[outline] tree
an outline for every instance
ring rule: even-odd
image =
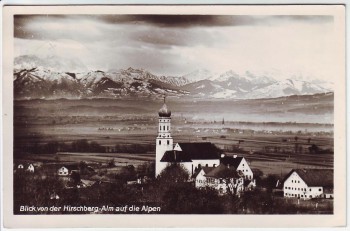
[[[80,174],[78,172],[74,171],[73,170],[70,176],[71,179],[74,185],[75,186],[79,184],[81,180]]]
[[[127,165],[129,166],[124,166],[116,176],[116,178],[120,180],[124,183],[128,182],[126,181],[131,181],[136,180],[136,175],[135,167],[132,165]]]
[[[163,196],[163,203],[162,210],[164,213],[177,214],[219,214],[223,212],[223,206],[219,197],[215,189],[209,188],[199,189],[195,188],[192,184],[188,183],[179,183],[170,186],[165,192]]]
[[[189,174],[187,170],[180,164],[176,163],[171,163],[173,164],[169,164],[166,168],[162,170],[157,179],[160,183],[167,184],[184,182],[188,181],[189,177]]]
[[[308,148],[310,153],[313,154],[311,153],[318,154],[320,150],[318,146],[314,144],[312,144],[311,147]]]

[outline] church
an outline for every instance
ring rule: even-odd
[[[220,162],[220,150],[213,144],[209,142],[180,143],[174,144],[173,139],[171,135],[171,112],[168,108],[164,99],[164,103],[158,113],[159,117],[158,122],[159,122],[158,129],[158,135],[156,139],[156,172],[155,170],[156,177],[160,174],[163,169],[167,167],[168,164],[173,163],[181,163],[191,176],[199,169],[202,167],[215,167],[219,166]]]

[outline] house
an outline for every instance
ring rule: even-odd
[[[59,176],[68,176],[72,174],[72,172],[79,172],[79,168],[78,165],[74,164],[69,165],[63,166],[57,170],[58,177]]]
[[[333,174],[333,169],[293,169],[288,173],[283,182],[283,191],[284,197],[292,197],[304,199],[319,198],[333,198],[333,181],[334,183]]]
[[[52,192],[50,195],[50,199],[53,200],[58,200],[60,198],[58,194],[56,192]]]
[[[219,192],[220,196],[229,192],[238,195],[244,191],[244,174],[233,167],[230,167],[223,164],[218,165],[220,166],[214,167],[203,167],[199,172],[196,177],[195,185],[199,188],[202,187],[210,187],[215,189]]]
[[[24,168],[24,165],[23,164],[19,164],[17,168],[21,170],[25,169]]]
[[[243,174],[245,179],[252,180],[254,179],[253,171],[251,169],[248,163],[244,157],[238,157],[237,155],[233,155],[232,157],[222,154],[224,155],[221,156],[220,163],[225,165],[234,167],[237,171],[241,171]]]
[[[33,164],[29,164],[26,170],[27,171],[33,173],[34,173],[34,169],[35,171],[34,166]]]
[[[198,188],[204,187],[208,186],[207,181],[207,179],[206,174],[207,174],[216,167],[202,167],[201,169],[197,170],[197,173],[193,175],[193,177],[195,180],[195,187]]]
[[[78,183],[77,188],[87,188],[93,186],[95,183],[95,181],[85,179],[81,179],[79,185]]]
[[[68,176],[69,175],[69,171],[68,168],[67,168],[64,166],[62,166],[62,167],[58,169],[58,175],[61,176]]]

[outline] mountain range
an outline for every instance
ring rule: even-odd
[[[273,98],[292,95],[306,95],[319,93],[332,92],[333,88],[331,83],[322,81],[307,81],[295,78],[291,75],[283,80],[278,80],[271,74],[259,74],[247,71],[243,74],[230,70],[217,74],[204,69],[200,69],[182,76],[163,76],[155,75],[146,70],[142,69],[129,68],[125,69],[115,69],[107,71],[95,70],[97,71],[88,71],[84,65],[77,60],[63,60],[57,57],[51,57],[43,59],[33,55],[22,56],[16,57],[14,61],[14,87],[15,99],[24,99],[43,98],[47,99],[64,98],[76,98],[101,97],[112,98],[135,97],[159,97],[164,95],[182,97],[190,97],[204,99],[240,99]]]

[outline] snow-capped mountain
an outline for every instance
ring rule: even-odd
[[[199,81],[213,78],[214,77],[218,74],[214,73],[212,73],[212,72],[206,69],[199,69],[182,76],[182,77],[188,80],[188,83],[198,82]]]
[[[30,69],[24,69],[14,73],[14,88],[16,98],[47,98],[98,97],[113,97],[142,96],[146,97],[154,95],[174,95],[181,96],[189,93],[171,84],[158,80],[149,75],[149,73],[130,68],[126,70],[122,70],[117,73],[108,73],[101,71],[91,71],[82,73],[62,72],[54,72],[47,69],[39,68],[34,68]]]
[[[238,73],[233,70],[226,71],[221,74],[214,74],[209,71],[201,69],[180,77],[172,76],[157,76],[144,69],[137,69],[133,68],[110,70],[106,72],[101,70],[91,71],[68,71],[68,67],[64,69],[64,62],[60,62],[56,67],[65,71],[58,70],[50,67],[55,63],[52,61],[45,62],[35,56],[22,56],[15,59],[14,78],[15,98],[36,98],[109,97],[147,97],[167,95],[181,97],[193,97],[207,99],[218,98],[222,99],[241,98],[245,99],[254,98],[270,98],[293,95],[302,95],[329,92],[333,91],[331,84],[325,82],[313,80],[312,82],[290,78],[282,81],[278,81],[264,73],[254,73],[250,72]]]
[[[88,70],[86,66],[79,60],[75,59],[68,59],[53,55],[41,58],[37,56],[33,55],[21,55],[23,56],[19,56],[14,59],[14,68],[15,70],[19,70],[37,68],[44,68],[59,72],[77,72],[86,71]]]

